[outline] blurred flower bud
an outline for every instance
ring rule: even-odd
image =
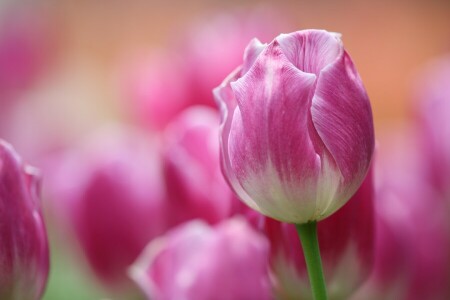
[[[446,57],[440,58],[428,65],[428,67],[421,71],[414,85],[415,89],[416,105],[416,114],[418,118],[418,130],[420,134],[421,142],[419,146],[422,151],[425,169],[426,180],[430,181],[432,185],[450,201],[450,113],[450,54]]]
[[[219,127],[219,114],[211,108],[199,106],[195,106],[186,110],[171,123],[165,133],[165,145],[163,153],[163,166],[168,200],[170,207],[170,217],[172,225],[196,218],[200,218],[211,224],[217,223],[231,215],[236,199],[225,181],[221,172],[219,160],[219,143],[217,138]]]
[[[186,108],[193,105],[204,105],[215,107],[211,90],[218,85],[229,72],[242,62],[242,53],[249,40],[256,36],[264,40],[274,35],[280,26],[274,13],[262,9],[248,12],[221,14],[203,19],[178,35],[171,48],[161,51],[156,51],[146,57],[140,56],[128,63],[121,77],[121,82],[125,107],[138,122],[154,130],[162,129],[179,113]]]
[[[374,270],[370,279],[354,299],[369,300],[385,299],[390,300],[412,300],[427,299],[440,300],[449,299],[450,291],[448,284],[450,276],[450,241],[449,222],[445,203],[439,200],[439,196],[424,179],[423,165],[418,154],[418,144],[411,132],[401,131],[400,135],[397,131],[390,137],[383,140],[384,147],[380,147],[380,159],[375,160],[378,164],[377,176],[376,205],[376,232]]]
[[[55,51],[56,32],[49,21],[50,16],[37,7],[13,6],[0,12],[0,101],[8,100],[12,93],[28,88],[48,65],[52,58]]]
[[[146,57],[138,57],[133,61],[128,64],[123,74],[122,83],[125,110],[128,110],[137,122],[153,130],[161,130],[181,111],[190,105],[187,96],[188,92],[185,71],[182,61],[176,54],[170,55],[161,52],[155,53]]]
[[[370,103],[362,82],[348,54],[344,49],[339,34],[319,30],[307,30],[279,36],[269,44],[262,44],[254,38],[245,51],[243,65],[230,75],[214,93],[223,115],[221,129],[221,146],[224,174],[238,196],[249,206],[265,215],[281,221],[298,224],[324,219],[345,204],[360,186],[367,173],[371,161],[374,145],[374,133]]]
[[[0,140],[0,262],[0,298],[16,300],[40,299],[46,285],[49,269],[49,254],[46,230],[44,225],[38,196],[39,190],[39,179],[35,169],[25,165],[18,155],[10,145]]]
[[[154,145],[143,136],[129,129],[111,128],[111,132],[101,132],[93,137],[85,146],[76,153],[67,153],[53,173],[51,185],[55,210],[61,220],[65,221],[74,234],[95,273],[104,283],[117,290],[128,287],[129,280],[125,271],[137,257],[148,242],[166,229],[165,213],[164,188],[161,177],[157,152]]]
[[[163,237],[152,242],[145,250],[130,271],[131,275],[150,299],[177,299],[196,300],[219,299],[224,300],[271,299],[271,292],[269,283],[268,270],[269,245],[265,237],[254,230],[242,219],[236,218],[225,221],[215,227],[211,227],[200,221],[194,221],[184,224],[169,232]]]
[[[318,237],[321,248],[321,255],[329,299],[348,299],[367,278],[372,270],[375,232],[374,228],[373,185],[373,177],[371,171],[359,189],[347,204],[330,217],[318,223]],[[263,229],[271,242],[272,264],[275,280],[276,293],[280,299],[311,299],[312,295],[310,289],[305,261],[295,225],[284,223],[265,217]]]

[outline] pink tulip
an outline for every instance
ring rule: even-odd
[[[0,298],[20,300],[27,299],[40,299],[46,285],[49,269],[49,254],[47,236],[42,216],[39,196],[39,177],[36,170],[24,164],[22,160],[10,145],[0,140],[0,272]]]
[[[271,299],[268,272],[269,245],[265,237],[254,230],[242,219],[230,219],[214,227],[210,227],[201,221],[194,221],[185,224],[169,232],[162,238],[154,241],[147,247],[131,270],[131,275],[150,299],[170,300],[168,299],[203,300],[215,299],[222,300]]]
[[[123,76],[123,86],[124,108],[130,112],[137,122],[151,129],[161,130],[180,112],[191,104],[186,97],[189,93],[186,80],[186,72],[183,63],[177,55],[166,55],[162,53],[155,53],[144,58],[144,56],[136,59],[127,66]]]
[[[28,88],[38,77],[47,66],[52,57],[51,53],[55,51],[55,31],[48,22],[49,16],[35,7],[32,9],[24,7],[10,8],[1,12],[0,21],[0,101],[10,100],[15,92]]]
[[[418,123],[418,127],[421,137],[421,141],[420,145],[425,163],[425,180],[430,181],[434,187],[438,189],[447,199],[450,199],[450,127],[450,54],[431,63],[425,68],[421,72],[415,83],[416,110]]]
[[[219,126],[219,114],[212,108],[197,106],[186,110],[172,122],[165,133],[165,146],[163,152],[163,166],[170,210],[170,218],[172,225],[196,218],[200,218],[211,224],[216,223],[230,216],[237,201],[222,175],[219,160],[219,143],[217,138]]]
[[[222,110],[221,141],[222,162],[224,174],[239,198],[252,208],[268,216],[281,221],[298,224],[324,219],[345,204],[360,186],[367,173],[371,161],[374,145],[374,133],[370,103],[362,82],[348,54],[344,49],[339,35],[320,30],[307,30],[279,36],[269,44],[262,44],[254,38],[245,51],[243,65],[230,75],[214,92],[216,99]]]
[[[138,133],[128,129],[112,128],[111,132],[103,132],[93,136],[92,141],[88,142],[85,148],[73,153],[68,153],[60,163],[57,170],[53,172],[51,186],[56,212],[74,233],[90,265],[100,279],[112,288],[127,290],[129,281],[125,271],[137,257],[148,242],[166,229],[165,213],[164,188],[158,165],[158,156],[154,145]]]
[[[255,36],[265,39],[274,34],[279,25],[274,20],[274,14],[263,11],[256,11],[251,13],[222,14],[208,18],[191,27],[179,36],[173,46],[164,52],[155,52],[147,57],[138,57],[133,62],[129,63],[123,74],[123,97],[126,102],[125,106],[139,122],[154,130],[161,130],[181,111],[192,105],[205,105],[215,107],[211,90],[221,82],[224,77],[242,62],[242,54],[249,39]]]
[[[450,240],[449,223],[444,203],[423,178],[422,163],[417,153],[418,145],[412,134],[403,131],[386,140],[382,145],[378,168],[376,210],[376,223],[377,229],[375,247],[374,271],[366,286],[361,290],[356,299],[366,300],[373,299],[412,300],[427,299],[440,300],[449,299],[450,291],[448,284],[450,276]]]
[[[373,261],[374,243],[375,229],[374,231],[373,183],[371,171],[360,188],[347,204],[330,217],[318,223],[318,237],[321,248],[321,254],[325,277],[328,288],[328,294],[331,299],[347,299],[366,280],[372,269]],[[271,242],[272,249],[272,266],[274,273],[276,291],[280,299],[311,299],[311,293],[308,282],[308,276],[305,262],[295,225],[280,222],[264,217],[263,229]]]

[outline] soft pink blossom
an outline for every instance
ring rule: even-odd
[[[121,82],[124,106],[138,122],[154,130],[161,130],[181,111],[192,105],[203,105],[215,107],[214,99],[211,92],[235,66],[242,63],[242,54],[249,40],[255,36],[265,40],[274,35],[280,25],[275,14],[261,9],[250,12],[238,12],[214,15],[205,18],[181,32],[176,33],[173,44],[164,51],[154,51],[146,56],[138,56],[128,62],[121,77]]]
[[[130,271],[132,276],[146,294],[148,299],[173,300],[183,299],[188,300],[207,300],[211,299],[224,300],[271,299],[268,271],[269,245],[265,237],[253,229],[241,218],[227,220],[212,228],[202,221],[191,221],[169,232],[163,237],[152,242],[145,250]]]
[[[164,133],[163,162],[163,170],[170,213],[168,217],[172,225],[178,224],[184,221],[199,218],[204,220],[211,224],[216,223],[227,218],[235,211],[235,207],[238,202],[222,175],[219,160],[219,143],[217,138],[219,127],[219,113],[213,109],[205,106],[194,106],[186,110],[173,120]]]
[[[374,270],[370,279],[355,299],[367,300],[372,299],[412,300],[426,299],[441,300],[448,299],[450,295],[448,284],[450,276],[450,230],[445,202],[440,200],[440,196],[424,178],[423,165],[418,152],[418,142],[413,132],[404,129],[400,134],[396,132],[389,137],[380,141],[380,155],[377,161],[376,216],[376,232]]]
[[[268,44],[262,44],[255,38],[246,49],[242,66],[233,72],[214,92],[216,99],[222,110],[221,139],[221,154],[224,174],[235,192],[247,205],[272,218],[291,223],[302,223],[324,219],[345,204],[359,187],[366,175],[371,161],[374,145],[374,131],[370,103],[362,82],[349,56],[344,48],[339,34],[318,30],[307,30],[280,35]]]
[[[421,141],[419,146],[422,151],[421,155],[425,165],[425,180],[429,181],[436,189],[440,191],[447,200],[450,201],[450,113],[450,54],[432,62],[421,70],[414,83],[415,110],[416,114],[417,128]]]
[[[166,229],[164,188],[159,167],[159,158],[156,145],[144,136],[130,129],[114,127],[96,134],[85,144],[63,155],[55,164],[47,185],[52,196],[53,209],[59,218],[73,233],[95,274],[108,286],[119,289],[128,287],[127,268],[137,257],[148,242]]]

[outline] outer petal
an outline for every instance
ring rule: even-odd
[[[231,85],[239,107],[235,109],[230,129],[228,149],[231,169],[244,190],[253,197],[258,206],[258,210],[277,219],[292,222],[306,222],[315,215],[316,183],[320,170],[320,157],[318,152],[323,152],[322,146],[311,130],[311,122],[309,111],[316,75],[304,73],[295,68],[283,55],[276,41],[260,55],[250,71]],[[304,199],[298,199],[298,195],[303,195]]]
[[[39,299],[44,289],[47,279],[49,268],[49,255],[47,237],[40,209],[38,178],[35,169],[24,165],[10,145],[0,141],[0,256],[0,299]]]
[[[220,86],[213,90],[213,93],[221,112],[220,139],[220,146],[221,150],[220,153],[222,172],[223,172],[228,183],[243,202],[256,211],[258,207],[255,202],[242,187],[237,180],[236,176],[231,169],[228,147],[229,141],[229,135],[234,113],[237,106],[237,102],[231,88],[230,83],[238,79],[241,72],[242,68],[238,68],[228,76]]]
[[[257,39],[255,38],[251,40],[249,44],[246,48],[244,54],[244,60],[242,68],[241,74],[246,74],[250,69],[253,65],[258,57],[261,53],[267,46],[267,44],[263,44]]]
[[[321,139],[331,154],[343,177],[343,187],[340,191],[340,201],[335,201],[332,206],[334,210],[342,206],[361,184],[369,167],[374,147],[374,132],[372,114],[369,100],[361,81],[348,54],[344,52],[335,62],[323,69],[319,76],[315,93],[312,103],[311,112],[314,125]]]

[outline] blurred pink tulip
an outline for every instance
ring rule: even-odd
[[[129,64],[124,72],[122,83],[125,110],[129,110],[132,116],[136,118],[137,122],[153,130],[161,130],[182,110],[192,104],[187,100],[188,90],[184,65],[177,55],[169,55],[161,53],[155,53],[147,58],[139,57]]]
[[[254,230],[242,219],[230,219],[214,227],[210,227],[201,221],[194,221],[184,224],[169,232],[163,237],[152,242],[145,250],[130,271],[131,275],[150,299],[169,300],[169,299],[202,300],[216,299],[221,300],[271,299],[271,292],[269,283],[268,270],[269,245],[265,237]]]
[[[263,44],[254,38],[245,51],[243,65],[234,72],[214,91],[216,99],[222,110],[221,147],[224,174],[239,198],[252,208],[268,216],[281,221],[298,224],[325,219],[346,203],[363,182],[371,161],[374,145],[374,131],[370,103],[362,82],[349,56],[345,50],[339,35],[321,30],[308,30],[280,35],[269,44]]]
[[[10,145],[0,140],[0,262],[0,298],[13,300],[40,299],[46,285],[49,269],[49,255],[47,235],[42,216],[39,196],[39,177],[36,170],[24,164],[19,156]]]
[[[211,90],[221,82],[224,77],[242,62],[242,54],[248,41],[255,36],[265,39],[274,34],[279,26],[273,13],[258,10],[252,13],[221,14],[215,17],[206,19],[186,31],[182,37],[178,37],[172,48],[167,50],[168,53],[155,53],[147,58],[138,57],[125,69],[122,80],[125,106],[139,122],[152,129],[161,130],[179,113],[184,109],[193,105],[204,105],[215,107],[214,101]]]
[[[111,128],[111,132],[107,131],[93,136],[92,141],[88,142],[85,148],[75,153],[67,153],[55,168],[49,188],[53,198],[56,213],[74,233],[93,270],[103,282],[113,288],[126,289],[129,283],[126,270],[150,240],[162,233],[166,229],[164,189],[160,172],[157,151],[154,145],[139,133],[123,128]]]
[[[380,159],[375,162],[380,163],[377,177],[376,206],[376,224],[377,228],[375,248],[374,271],[366,286],[361,290],[356,299],[366,300],[373,299],[411,300],[427,299],[440,300],[449,299],[450,291],[448,284],[450,277],[450,228],[444,201],[439,201],[439,196],[423,178],[422,163],[417,153],[418,145],[413,134],[406,132],[394,135],[382,143]]]
[[[1,13],[0,20],[0,101],[10,100],[11,94],[18,91],[28,88],[37,78],[40,73],[46,68],[52,57],[52,52],[55,47],[55,31],[50,25],[48,21],[49,16],[35,7],[33,8],[13,7],[5,10]]]
[[[209,107],[195,106],[186,110],[171,123],[165,133],[165,143],[163,153],[163,166],[167,191],[167,196],[170,208],[170,213],[169,217],[172,225],[196,218],[200,218],[211,224],[216,223],[230,216],[238,200],[237,200],[222,176],[219,160],[219,143],[217,137],[219,128],[219,117],[218,112]]]
[[[418,129],[421,135],[421,141],[420,145],[426,168],[425,171],[426,179],[446,197],[447,201],[450,201],[450,96],[450,55],[440,58],[430,64],[421,72],[414,85],[415,89],[416,105],[416,114],[418,118]]]
[[[367,278],[372,270],[373,264],[374,240],[375,236],[373,199],[374,195],[372,171],[370,172],[359,189],[347,204],[330,217],[318,223],[318,237],[320,245],[325,278],[330,299],[348,299]],[[274,273],[276,293],[280,299],[312,299],[305,262],[295,225],[284,223],[264,217],[263,228],[271,243],[272,261],[272,266]]]

